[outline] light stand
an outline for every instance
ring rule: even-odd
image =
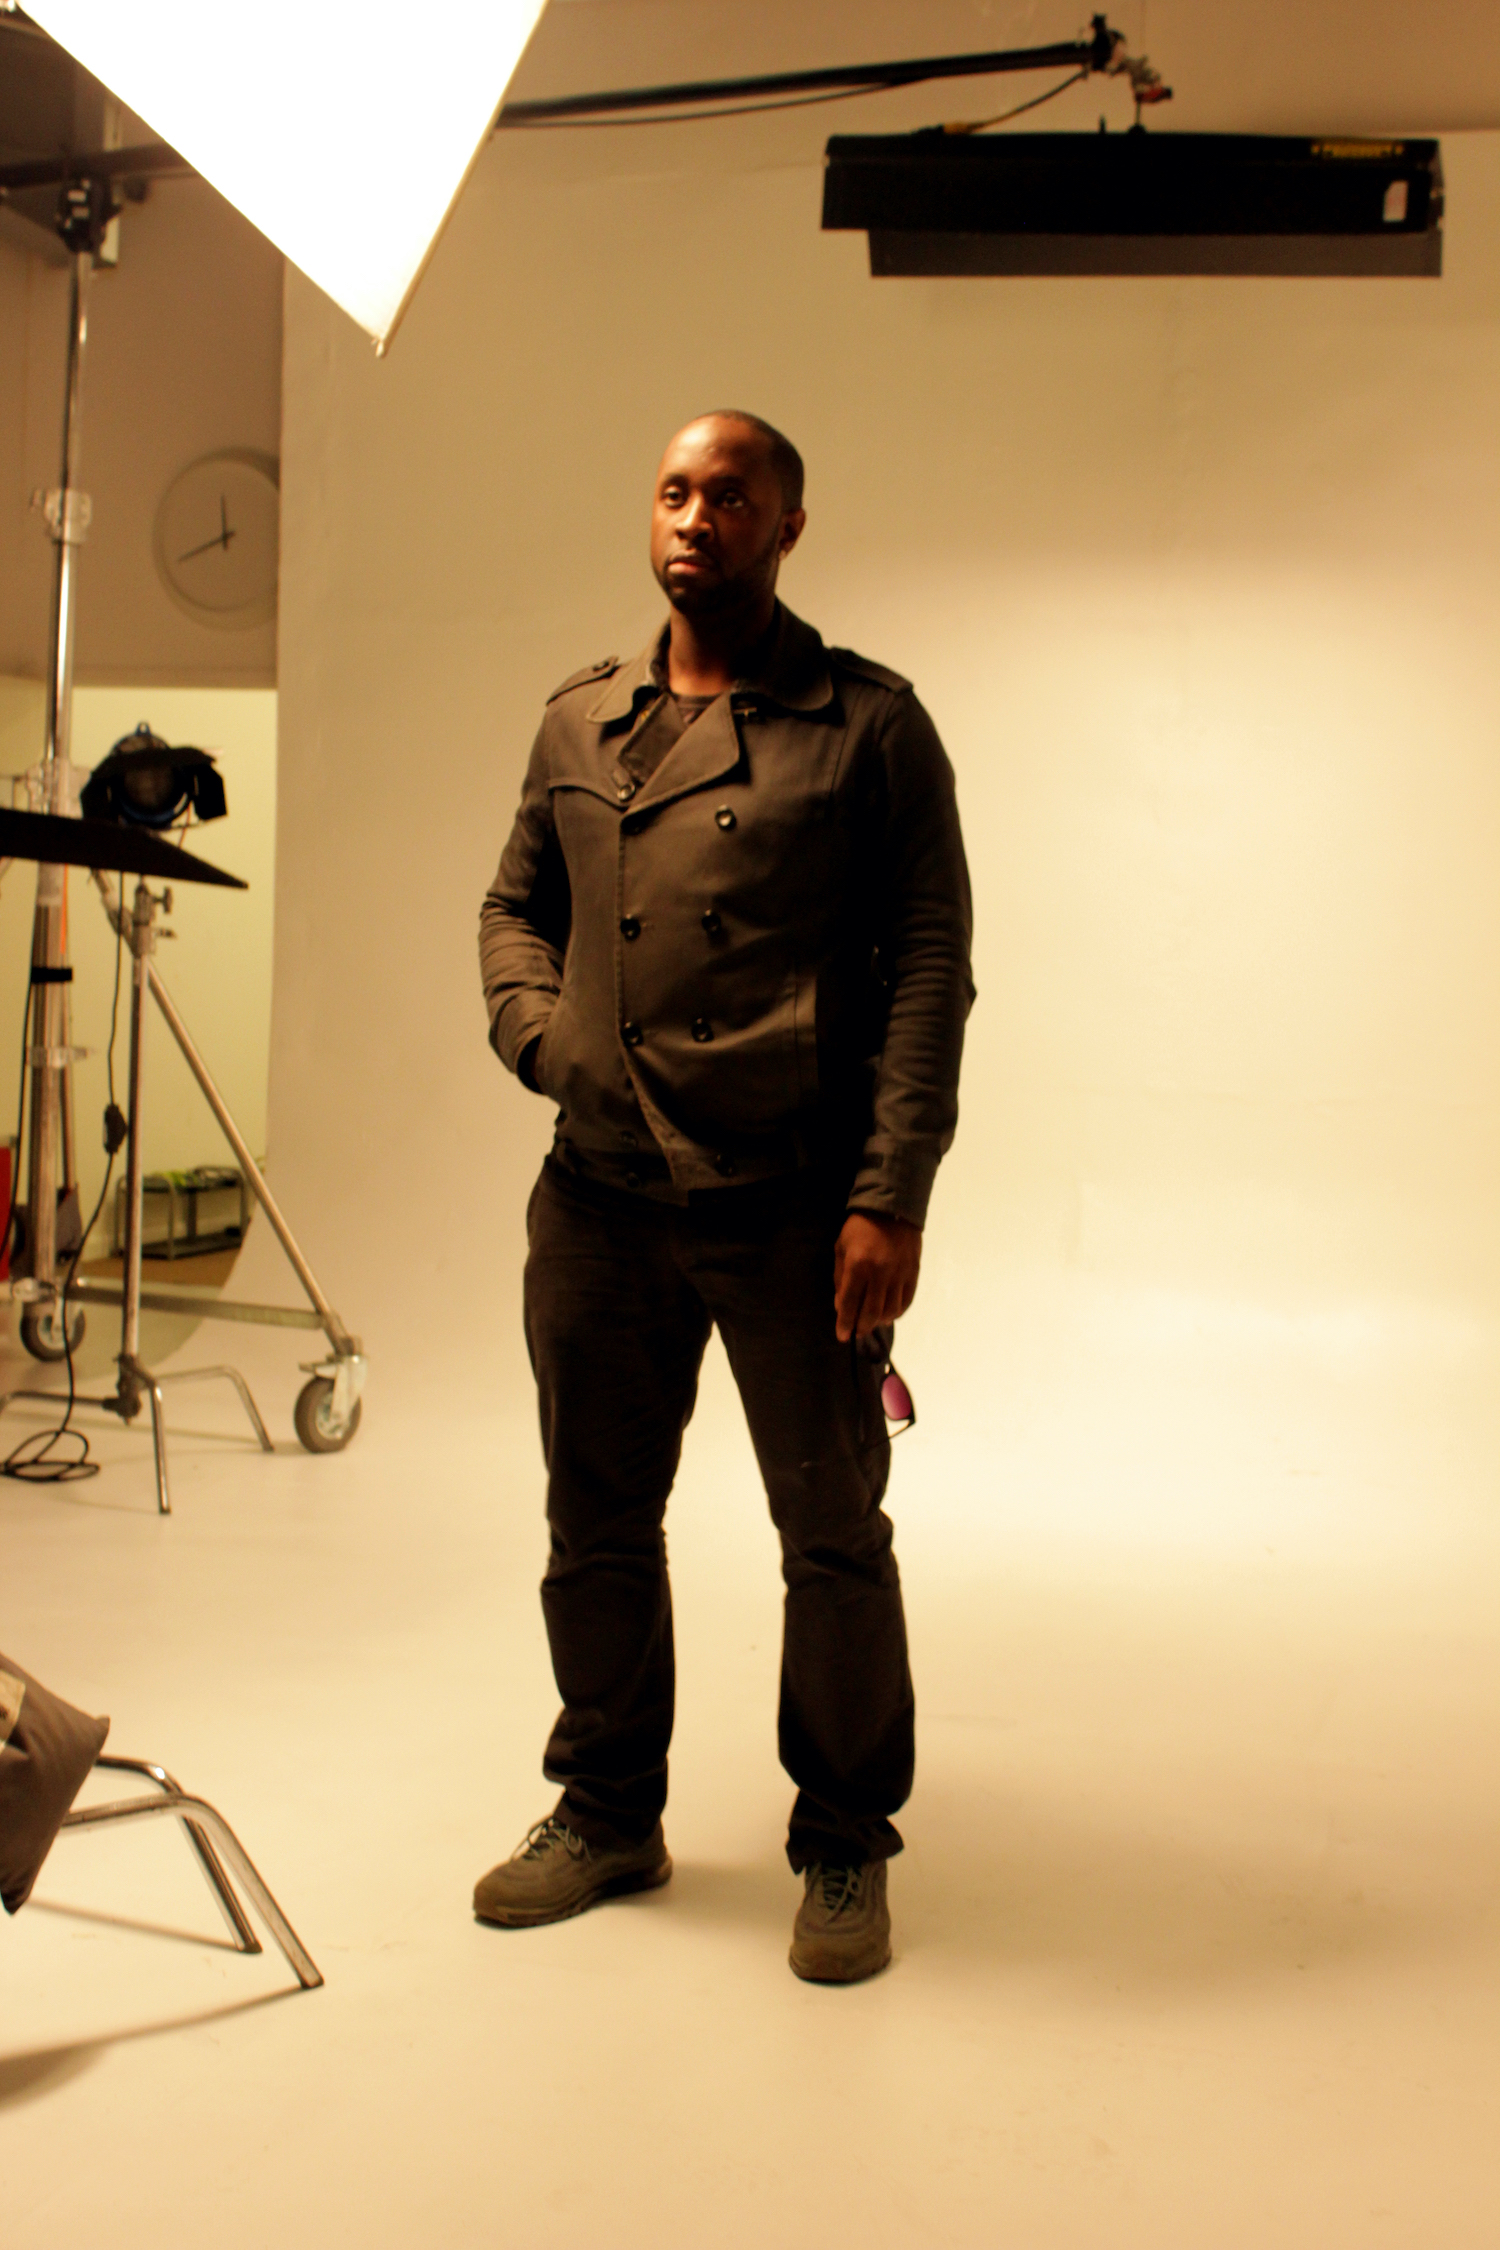
[[[129,1047],[126,1228],[121,1344],[116,1391],[103,1398],[74,1397],[73,1404],[101,1408],[130,1423],[139,1415],[143,1402],[150,1402],[159,1513],[171,1513],[161,1384],[165,1381],[217,1377],[233,1383],[263,1452],[275,1450],[250,1392],[238,1370],[222,1366],[173,1377],[155,1376],[140,1360],[141,1263],[143,1234],[144,1164],[141,1125],[144,1070],[144,1004],[156,938],[155,919],[159,908],[171,909],[171,890],[155,895],[143,879],[137,884],[132,914],[116,904],[106,879],[95,875],[111,920],[132,955]],[[20,1388],[0,1398],[0,1410],[17,1398],[56,1402],[56,1392]],[[59,1319],[67,1319],[66,1304],[59,1306]]]
[[[25,1318],[30,1345],[53,1357],[55,1348],[47,1333],[48,1314],[62,1318],[57,1302],[60,1217],[65,1251],[76,1248],[79,1216],[73,1093],[70,994],[72,971],[66,956],[66,866],[39,862],[33,930],[29,1039],[26,1056],[29,1112],[26,1243],[21,1259],[34,1292]],[[55,226],[71,254],[69,327],[60,486],[46,496],[45,516],[55,547],[51,612],[46,733],[41,772],[42,811],[58,816],[69,813],[72,694],[76,611],[76,552],[87,533],[92,504],[77,482],[81,452],[81,414],[89,290],[95,255],[114,205],[103,181],[82,181],[62,186]]]
[[[147,1310],[323,1331],[330,1349],[302,1369],[308,1377],[293,1409],[297,1436],[307,1451],[341,1451],[358,1430],[365,1366],[361,1347],[324,1295],[154,964],[156,913],[170,898],[138,883],[132,912],[115,898],[105,870],[244,886],[150,832],[73,816],[70,758],[76,604],[76,554],[88,528],[92,503],[78,487],[89,287],[95,258],[117,206],[115,182],[141,171],[184,171],[173,152],[124,150],[60,165],[55,161],[0,169],[0,191],[61,181],[54,227],[71,254],[69,337],[60,488],[46,495],[45,514],[55,547],[46,735],[38,812],[0,811],[0,857],[32,858],[38,869],[28,1001],[27,1089],[28,1229],[9,1294],[23,1304],[22,1341],[38,1359],[65,1359],[72,1337],[70,1306],[88,1303],[121,1307],[122,1327],[117,1388],[109,1397],[73,1400],[132,1421],[150,1404],[159,1513],[171,1513],[161,1384],[218,1378],[234,1384],[263,1451],[273,1447],[243,1376],[228,1366],[157,1377],[140,1359],[140,1313]],[[145,996],[150,991],[309,1299],[310,1310],[223,1302],[186,1292],[142,1288],[144,1165],[142,1114]],[[76,1171],[65,874],[70,864],[91,869],[112,926],[132,957],[126,1236],[123,1285],[59,1278],[82,1247]],[[58,1393],[17,1389],[0,1397],[0,1412],[14,1397],[58,1402]]]
[[[122,1285],[73,1280],[57,1291],[59,1323],[74,1302],[118,1306],[123,1314],[116,1389],[104,1397],[74,1397],[73,1405],[97,1408],[131,1423],[150,1405],[159,1513],[171,1513],[162,1392],[167,1382],[222,1380],[234,1385],[262,1451],[274,1450],[254,1400],[240,1372],[228,1365],[154,1375],[140,1358],[140,1313],[155,1310],[324,1332],[330,1351],[303,1368],[309,1378],[295,1402],[294,1421],[299,1441],[312,1452],[341,1451],[358,1430],[365,1364],[361,1346],[325,1296],[154,963],[157,913],[171,907],[171,891],[154,893],[144,879],[137,883],[132,909],[117,899],[105,866],[242,889],[242,883],[152,833],[91,820],[0,811],[0,852],[46,864],[88,866],[112,926],[131,954],[126,1240]],[[311,1309],[228,1303],[182,1291],[146,1291],[142,1285],[144,1170],[143,1111],[146,995],[156,1003],[308,1297]],[[16,1398],[59,1403],[58,1392],[22,1388],[0,1395],[0,1413]]]

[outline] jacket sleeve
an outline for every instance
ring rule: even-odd
[[[496,876],[481,906],[479,950],[482,980],[490,1021],[490,1042],[501,1059],[514,1073],[524,1052],[545,1028],[559,995],[571,921],[571,895],[567,871],[553,822],[543,725],[533,747],[517,815]]]
[[[972,909],[952,768],[929,716],[909,690],[894,696],[878,744],[885,768],[884,834],[879,873],[880,959],[888,997],[884,1037],[876,1062],[872,1124],[848,1200],[850,1206],[923,1224],[938,1164],[951,1144],[956,1125],[958,1081],[965,1025],[975,994],[971,973]]]

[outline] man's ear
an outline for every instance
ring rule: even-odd
[[[806,522],[806,511],[800,507],[787,513],[783,518],[778,553],[783,558],[791,551],[799,539]]]

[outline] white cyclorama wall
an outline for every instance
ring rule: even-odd
[[[158,948],[159,970],[255,1154],[265,1153],[275,878],[276,696],[274,689],[80,688],[74,695],[75,762],[92,767],[144,717],[170,742],[194,742],[216,754],[230,807],[225,819],[192,832],[191,849],[249,883],[245,893],[182,883],[174,886],[172,912],[160,921],[176,935]],[[117,943],[88,874],[75,868],[69,878],[74,1040],[92,1051],[74,1070],[80,1177],[86,1215],[97,1196],[106,1166],[101,1135]],[[155,1005],[147,1013],[143,1143],[148,1171],[235,1161]],[[36,887],[33,867],[12,862],[0,890],[0,1137],[14,1135],[21,1026]],[[40,683],[0,680],[0,773],[22,772],[40,756],[46,702]],[[116,1045],[115,1094],[128,1109],[129,953],[124,958]],[[92,1248],[101,1253],[110,1246],[107,1210]]]
[[[977,983],[956,1147],[938,1179],[922,1292],[900,1349],[924,1406],[980,1426],[1007,1356],[1048,1291],[1125,1292],[1170,1332],[1417,1320],[1439,1337],[1493,1321],[1500,1270],[1500,663],[1493,623],[1500,591],[1500,139],[1450,135],[1447,271],[1441,282],[1196,280],[871,281],[862,237],[819,232],[818,133],[804,163],[758,162],[754,124],[725,129],[509,137],[490,146],[387,361],[294,272],[286,296],[277,959],[271,1105],[278,1187],[340,1307],[392,1380],[401,1366],[525,1394],[518,1307],[525,1199],[550,1133],[550,1110],[506,1077],[486,1046],[474,933],[545,695],[574,667],[643,642],[663,611],[645,560],[650,481],[664,438],[702,408],[741,403],[785,427],[808,459],[808,530],[782,581],[787,601],[825,633],[911,675],[953,755],[975,883]]]

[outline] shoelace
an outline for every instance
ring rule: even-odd
[[[511,1857],[516,1861],[540,1858],[560,1843],[574,1859],[586,1855],[587,1847],[583,1839],[570,1829],[555,1813],[534,1824]]]
[[[820,1905],[831,1916],[835,1916],[847,1906],[857,1905],[867,1870],[864,1866],[819,1866],[814,1881]]]

